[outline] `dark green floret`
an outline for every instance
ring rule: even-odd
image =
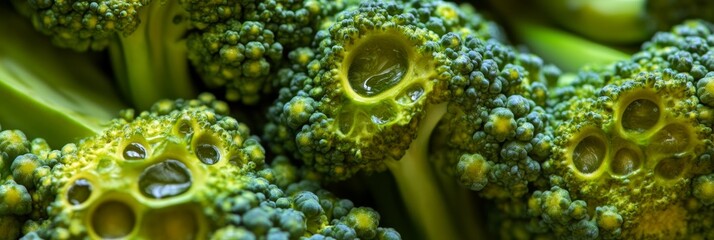
[[[279,71],[279,82],[288,86],[281,89],[278,100],[269,111],[270,121],[265,129],[265,137],[277,153],[291,154],[329,179],[344,180],[360,172],[378,172],[388,169],[396,180],[408,210],[430,238],[455,238],[472,234],[463,232],[470,223],[469,217],[448,217],[463,215],[466,211],[444,207],[445,199],[456,199],[462,189],[452,187],[442,189],[437,185],[443,168],[449,173],[460,171],[462,176],[452,176],[445,185],[451,186],[456,178],[475,188],[484,182],[484,177],[470,175],[480,171],[487,175],[493,172],[516,175],[506,180],[525,184],[537,176],[540,169],[538,162],[523,156],[532,151],[547,156],[550,139],[542,135],[547,120],[542,106],[547,98],[545,75],[558,75],[557,70],[545,68],[538,57],[519,53],[501,43],[498,28],[470,8],[440,1],[398,1],[394,2],[366,2],[337,14],[333,21],[317,34],[311,48],[303,48],[291,55],[292,65]],[[482,161],[472,161],[481,165],[472,167],[457,163],[462,154],[481,154],[491,161],[498,161],[503,140],[519,138],[528,144],[512,143],[503,155],[525,170],[515,173],[508,172],[505,165],[491,169]],[[440,136],[451,145],[440,150],[438,168],[434,169],[429,161],[431,134],[439,125],[445,128]],[[450,143],[449,136],[457,133],[468,132],[484,136],[472,139],[488,139],[486,151],[479,151],[476,141],[465,139]],[[485,113],[487,118],[476,124],[455,122],[480,118]],[[491,185],[508,187],[517,183],[506,182]],[[541,106],[537,107],[531,98],[536,99]],[[446,151],[455,153],[446,157]]]

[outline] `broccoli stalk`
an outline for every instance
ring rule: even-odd
[[[35,28],[50,37],[54,45],[82,52],[90,50],[98,51],[108,49],[116,79],[124,96],[138,109],[143,110],[151,106],[154,102],[164,98],[187,98],[193,96],[193,92],[187,58],[187,49],[184,39],[190,26],[186,13],[178,1],[115,1],[105,2],[83,1],[14,1],[16,8],[31,18]]]
[[[570,0],[539,0],[534,2],[537,8],[547,15],[557,24],[571,31],[590,39],[601,42],[616,44],[639,44],[651,37],[656,31],[666,30],[684,20],[697,18],[711,21],[714,17],[713,1],[703,0],[581,0],[576,1]]]
[[[25,133],[33,137],[43,137],[53,146],[57,147],[80,138],[90,136],[101,130],[102,125],[114,117],[125,106],[115,92],[109,80],[94,61],[94,55],[80,54],[53,47],[48,40],[32,30],[30,24],[15,13],[4,8],[0,12],[0,18],[3,23],[0,27],[4,32],[13,33],[0,35],[0,94],[3,102],[0,106],[0,121],[6,129],[23,129]],[[80,69],[72,67],[81,65]]]
[[[453,204],[456,192],[445,192],[439,184],[439,179],[429,161],[429,144],[432,132],[437,124],[446,112],[446,102],[434,105],[427,106],[426,116],[419,126],[416,139],[414,139],[402,159],[384,161],[387,167],[394,178],[407,210],[419,227],[425,229],[426,239],[458,239],[458,236],[475,236],[453,231],[457,229],[461,231],[473,231],[468,234],[479,234],[478,225],[472,225],[472,218],[465,217],[453,218],[459,215],[458,209],[451,209],[456,206],[460,208],[465,205]],[[448,189],[451,190],[462,191],[465,189]]]
[[[573,72],[587,65],[604,65],[629,58],[629,54],[620,50],[611,47],[548,25],[545,20],[526,11],[525,7],[506,1],[490,1],[495,9],[504,19],[517,40],[523,43],[534,53],[540,56],[546,61],[556,65],[564,71]]]
[[[590,39],[603,42],[621,44],[636,43],[644,40],[654,32],[654,28],[651,22],[647,21],[646,6],[646,0],[590,0],[582,1],[560,0],[539,0],[534,2],[540,10],[547,14],[550,18],[563,27],[568,29]]]
[[[139,11],[139,18],[143,19],[134,32],[128,35],[124,34],[115,34],[115,40],[111,41],[108,48],[115,74],[122,92],[138,109],[147,109],[156,101],[165,98],[184,98],[194,95],[188,66],[186,40],[184,38],[189,27],[186,19],[181,19],[185,12],[177,0],[168,2],[154,2]]]

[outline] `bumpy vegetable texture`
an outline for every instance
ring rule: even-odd
[[[66,64],[71,60],[92,61],[94,54],[61,52],[23,30],[0,36],[0,93],[19,104],[0,104],[2,127],[27,129],[0,131],[0,238],[53,239],[111,238],[314,239],[400,239],[395,229],[380,227],[380,214],[322,189],[320,181],[342,181],[363,173],[390,172],[400,191],[375,193],[375,198],[397,198],[408,212],[404,222],[413,221],[414,231],[428,239],[469,239],[490,236],[488,230],[502,239],[534,239],[554,237],[569,239],[641,239],[714,238],[714,166],[713,162],[714,86],[714,26],[695,20],[656,35],[632,56],[617,51],[571,55],[605,49],[581,40],[551,51],[557,59],[593,64],[570,76],[541,58],[506,45],[499,28],[470,7],[439,0],[358,1],[289,0],[177,1],[12,1],[17,9],[57,45],[80,51],[107,50],[111,66],[84,65],[86,72]],[[278,89],[277,98],[269,110],[261,140],[228,114],[251,114]],[[190,83],[195,74],[209,87],[221,87],[222,98],[239,102],[239,111],[229,113],[228,104],[206,93],[193,100],[155,101],[161,97],[190,96],[203,87]],[[113,118],[122,105],[104,79],[109,66],[119,85],[138,111],[128,110]],[[543,33],[537,24],[524,25],[532,42],[571,41],[559,32]],[[505,0],[497,8],[516,21],[526,19]],[[51,131],[47,119],[58,118],[61,131]],[[489,213],[482,215],[473,209],[485,203]],[[0,28],[24,24],[10,19]],[[630,40],[645,32],[619,35]],[[592,26],[574,21],[584,29]],[[53,146],[70,142],[59,150]]]
[[[407,209],[429,239],[454,239],[471,234],[463,230],[475,227],[469,217],[458,216],[470,212],[455,200],[462,189],[438,185],[443,172],[462,175],[445,179],[449,184],[459,177],[474,190],[483,190],[477,185],[485,175],[491,175],[493,191],[489,196],[520,196],[526,192],[528,182],[540,174],[539,164],[535,160],[547,157],[550,138],[546,133],[547,117],[543,108],[547,97],[546,78],[557,78],[559,71],[553,66],[545,67],[540,58],[527,54],[520,54],[499,42],[500,30],[471,9],[440,1],[407,1],[382,3],[366,2],[355,8],[349,8],[337,16],[332,24],[319,32],[313,46],[296,52],[295,67],[281,71],[281,76],[289,80],[269,114],[271,121],[265,129],[266,138],[275,152],[293,155],[333,180],[346,179],[359,172],[376,172],[388,169],[395,178]],[[478,173],[476,162],[458,166],[460,155],[466,152],[482,155],[498,165]],[[432,130],[443,127],[440,132],[449,144],[432,157],[429,152]],[[436,156],[440,169],[433,169],[428,159]]]
[[[226,92],[226,99],[233,101],[241,101],[246,104],[256,104],[262,95],[270,93],[272,76],[283,63],[284,52],[308,44],[316,32],[319,21],[330,16],[345,5],[342,1],[326,1],[320,0],[298,1],[275,0],[265,1],[195,1],[191,0],[161,1],[116,0],[108,1],[30,1],[12,0],[19,10],[29,16],[37,29],[50,36],[56,45],[80,51],[109,49],[115,75],[124,94],[140,109],[146,109],[155,101],[164,98],[191,97],[196,91],[191,74],[196,71],[207,87],[220,88]],[[195,71],[189,67],[190,61]]]
[[[212,95],[201,95],[197,100],[159,101],[148,111],[135,116],[133,111],[126,111],[101,133],[74,144],[65,145],[61,151],[52,150],[40,140],[28,141],[21,132],[7,130],[0,133],[0,144],[3,160],[2,171],[4,183],[0,189],[4,194],[0,209],[4,227],[3,238],[17,238],[20,232],[28,238],[74,239],[81,238],[182,238],[243,239],[266,238],[296,239],[300,238],[319,239],[401,239],[396,230],[379,227],[379,214],[371,208],[357,207],[349,200],[337,198],[313,181],[300,179],[300,171],[283,157],[279,157],[268,166],[265,162],[265,152],[256,137],[250,135],[247,126],[226,115],[228,111],[227,105],[214,99]],[[14,158],[11,164],[5,160]]]
[[[52,166],[58,163],[59,151],[51,150],[50,146],[42,138],[28,139],[22,131],[16,130],[5,130],[0,132],[0,228],[4,231],[0,231],[0,239],[15,239],[19,237],[23,223],[31,217],[45,217],[43,208],[47,206],[37,200],[46,195],[48,189],[46,180]]]
[[[561,86],[555,90],[552,99],[553,153],[542,165],[545,179],[529,197],[524,211],[510,213],[532,219],[521,223],[535,235],[546,232],[565,238],[588,239],[640,239],[709,238],[713,236],[711,217],[711,175],[714,170],[712,162],[712,131],[711,72],[714,68],[714,51],[708,46],[712,43],[712,24],[700,21],[691,21],[675,27],[669,32],[658,33],[628,60],[605,66],[585,68],[573,80],[561,82]],[[521,201],[505,208],[515,209]]]

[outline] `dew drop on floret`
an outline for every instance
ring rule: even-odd
[[[400,82],[409,69],[409,65],[406,50],[399,44],[390,39],[382,37],[377,37],[361,44],[355,51],[357,52],[353,58],[348,71],[348,78],[352,89],[358,94],[367,97],[375,96],[391,88]]]
[[[75,181],[69,188],[67,194],[67,200],[73,205],[79,205],[85,202],[91,196],[92,192],[92,185],[87,179],[81,178]]]
[[[685,151],[690,144],[687,127],[679,124],[670,124],[661,129],[652,137],[652,141],[650,147],[653,150],[664,153],[679,153]]]
[[[221,156],[221,155],[218,149],[215,145],[209,144],[201,144],[197,146],[196,151],[196,155],[201,162],[205,164],[212,165],[216,163],[220,160]]]
[[[179,161],[171,159],[154,164],[146,168],[139,177],[139,186],[142,193],[147,197],[159,199],[169,197],[176,196],[188,191],[192,184],[191,174],[186,165]]]
[[[656,175],[664,179],[674,179],[678,177],[683,173],[686,162],[685,159],[682,159],[674,157],[672,158],[667,158],[659,161],[655,167],[654,171]]]
[[[147,215],[147,218],[144,219],[145,224],[151,225],[147,229],[149,238],[154,239],[197,239],[200,228],[199,221],[203,220],[200,216],[196,216],[195,212],[189,209],[185,209],[184,205],[177,206],[158,210]]]
[[[660,110],[658,105],[650,100],[644,99],[638,99],[629,104],[623,113],[622,120],[622,125],[625,130],[638,132],[642,132],[646,131],[656,125],[659,119],[660,114]]]
[[[124,159],[129,160],[141,160],[146,158],[146,153],[147,155],[146,149],[142,144],[134,142],[132,142],[126,146],[123,152],[123,155]]]
[[[610,164],[611,171],[616,175],[624,176],[629,174],[639,169],[641,164],[641,160],[639,156],[635,150],[628,148],[623,148],[618,150]]]
[[[577,170],[585,174],[594,173],[601,166],[606,155],[606,143],[602,139],[595,136],[589,136],[582,140],[575,148],[572,156],[574,165]]]

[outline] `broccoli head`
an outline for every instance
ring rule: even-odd
[[[191,97],[193,92],[187,60],[187,50],[184,37],[190,27],[188,21],[184,20],[186,13],[177,1],[141,1],[137,0],[73,1],[28,1],[14,0],[16,8],[29,17],[37,30],[49,36],[54,45],[83,52],[109,49],[113,73],[122,92],[137,108],[146,109],[159,99],[166,98]]]
[[[714,51],[709,48],[713,28],[705,22],[691,21],[674,27],[672,31],[658,33],[627,61],[621,61],[607,67],[594,67],[581,71],[577,77],[555,91],[554,98],[556,103],[552,109],[553,120],[553,155],[542,165],[550,188],[534,191],[528,202],[528,212],[558,235],[591,239],[598,238],[676,238],[700,236],[705,238],[712,235],[710,223],[701,219],[711,218],[711,211],[704,210],[710,205],[709,194],[710,175],[714,169],[711,159],[712,150],[712,107],[708,101],[708,72],[714,70],[712,59]]]
[[[265,151],[256,138],[250,134],[247,126],[226,115],[228,111],[227,105],[206,94],[195,100],[160,101],[147,111],[136,114],[132,111],[126,111],[100,134],[63,147],[57,162],[48,174],[50,193],[42,196],[50,201],[46,217],[34,217],[24,225],[24,233],[29,237],[61,239],[88,238],[206,238],[218,239],[233,238],[272,238],[297,239],[303,237],[331,237],[337,239],[400,239],[399,234],[393,230],[379,227],[379,213],[369,208],[355,207],[350,200],[339,199],[312,181],[298,181],[296,167],[290,167],[286,161],[275,160],[275,169],[265,163]]]
[[[231,101],[240,101],[246,104],[256,104],[262,95],[272,91],[272,80],[287,61],[283,56],[296,48],[309,46],[318,30],[319,24],[349,4],[342,1],[309,0],[305,1],[270,0],[266,1],[226,1],[220,2],[192,1],[186,0],[184,4],[190,14],[191,21],[198,30],[188,35],[187,42],[190,50],[188,56],[198,73],[209,87],[225,87],[226,98]]]
[[[519,53],[513,49],[496,41],[483,41],[477,38],[469,37],[463,39],[453,36],[454,41],[463,41],[461,45],[446,49],[454,65],[457,74],[450,79],[449,88],[451,95],[446,114],[436,128],[432,149],[433,158],[438,167],[458,179],[464,185],[489,198],[521,197],[528,192],[528,183],[536,180],[540,175],[540,164],[550,153],[552,138],[548,125],[549,116],[545,110],[548,93],[547,84],[549,78],[557,78],[560,72],[553,66],[544,64],[540,58],[531,54]]]
[[[290,65],[278,71],[278,81],[283,87],[276,102],[268,111],[269,121],[264,134],[274,151],[280,154],[291,154],[330,180],[344,180],[360,172],[377,172],[389,169],[398,185],[408,210],[430,238],[457,238],[457,232],[466,229],[456,223],[444,214],[462,214],[462,212],[444,209],[444,201],[437,198],[449,198],[440,189],[428,161],[428,145],[431,132],[446,111],[446,103],[450,98],[449,83],[460,63],[452,60],[445,49],[462,44],[460,37],[470,36],[480,39],[500,38],[499,29],[470,8],[443,1],[392,1],[384,2],[366,1],[357,6],[347,8],[328,21],[324,29],[318,32],[311,47],[299,48],[289,54]]]

